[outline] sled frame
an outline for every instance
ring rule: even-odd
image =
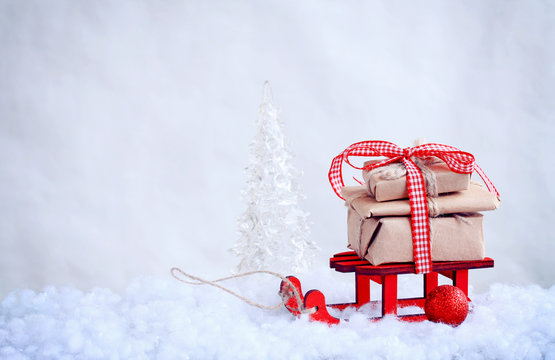
[[[438,286],[438,276],[442,275],[452,280],[452,284],[462,290],[468,298],[468,273],[469,269],[492,268],[495,260],[487,257],[482,260],[432,262],[432,272],[423,275],[423,297],[397,299],[397,281],[398,275],[407,274],[416,274],[414,263],[399,263],[379,265],[371,265],[368,261],[360,259],[354,251],[336,253],[330,259],[330,267],[336,271],[343,273],[355,273],[355,301],[351,303],[326,304],[324,295],[318,290],[310,290],[304,296],[304,309],[315,309],[315,312],[309,315],[311,320],[324,322],[331,325],[338,324],[340,320],[330,315],[325,307],[329,307],[343,310],[348,307],[359,308],[364,305],[371,304],[381,307],[381,315],[369,320],[378,320],[388,315],[395,316],[400,320],[413,322],[427,320],[424,313],[404,315],[397,315],[398,308],[416,306],[423,310],[427,295]],[[381,285],[382,301],[371,300],[370,291],[370,284],[371,280]],[[288,279],[293,280],[298,291],[302,293],[300,281],[292,276]]]

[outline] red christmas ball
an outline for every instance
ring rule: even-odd
[[[469,308],[468,299],[462,290],[452,285],[442,285],[432,290],[428,295],[425,302],[425,313],[428,319],[433,322],[439,322],[451,325],[456,327],[462,323],[467,316]]]

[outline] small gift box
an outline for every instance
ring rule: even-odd
[[[381,217],[363,218],[353,209],[348,210],[348,247],[355,251],[360,257],[365,259],[374,265],[395,262],[413,262],[413,247],[410,217]],[[485,256],[482,215],[477,213],[461,215],[448,215],[430,219],[431,235],[431,261],[451,261],[482,260]]]
[[[400,199],[405,199],[409,197],[407,188],[406,175],[406,170],[402,163],[394,163],[371,170],[363,170],[363,178],[369,194],[375,198],[378,202]],[[421,160],[416,162],[424,175],[427,183],[427,188],[434,187],[435,193],[440,194],[468,189],[470,181],[470,174],[458,173],[453,171],[441,160],[434,157],[425,160]],[[364,167],[377,163],[378,161],[372,160],[364,163]]]

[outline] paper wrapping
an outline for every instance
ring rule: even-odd
[[[395,262],[413,262],[413,248],[410,219],[409,217],[387,217],[363,218],[353,209],[348,210],[348,247],[355,251],[360,257],[365,259],[374,265]],[[449,261],[482,260],[485,255],[483,232],[483,215],[476,213],[463,215],[448,215],[430,219],[432,231],[431,242],[431,251],[432,261]]]
[[[484,211],[497,209],[500,202],[496,195],[491,193],[485,188],[478,183],[471,182],[468,189],[463,191],[453,192],[441,195],[434,199],[440,214],[464,213]],[[363,218],[391,216],[411,216],[409,199],[380,202],[369,196],[364,186],[347,186],[342,188],[341,192],[346,201],[348,206],[352,208]]]
[[[364,181],[369,193],[373,195],[378,202],[385,201],[408,198],[408,193],[406,179],[406,175],[396,179],[383,179],[381,174],[372,173],[371,171],[363,170],[363,177]],[[468,189],[470,181],[470,174],[461,174],[451,171],[447,165],[441,160],[426,166],[435,173],[438,194],[440,194]],[[378,162],[373,160],[364,163],[364,166]]]

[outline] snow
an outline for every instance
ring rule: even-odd
[[[38,293],[27,289],[12,292],[1,302],[0,323],[0,358],[5,359],[96,359],[206,359],[210,358],[225,359],[434,359],[555,359],[555,286],[547,289],[535,285],[523,287],[495,284],[484,294],[472,294],[471,312],[463,324],[457,328],[429,322],[406,323],[387,318],[378,322],[366,321],[374,310],[364,308],[359,312],[346,310],[342,315],[348,320],[335,327],[309,322],[306,317],[295,318],[283,308],[276,310],[263,310],[253,307],[215,288],[182,284],[169,278],[140,278],[133,281],[121,295],[107,289],[97,288],[84,292],[72,287],[47,287]],[[277,289],[280,281],[265,277],[237,280],[227,285],[252,299],[270,305],[278,302]],[[335,281],[330,275],[322,271],[306,274],[301,283],[327,284],[326,297],[345,299],[349,285],[340,281],[334,291],[328,288]]]

